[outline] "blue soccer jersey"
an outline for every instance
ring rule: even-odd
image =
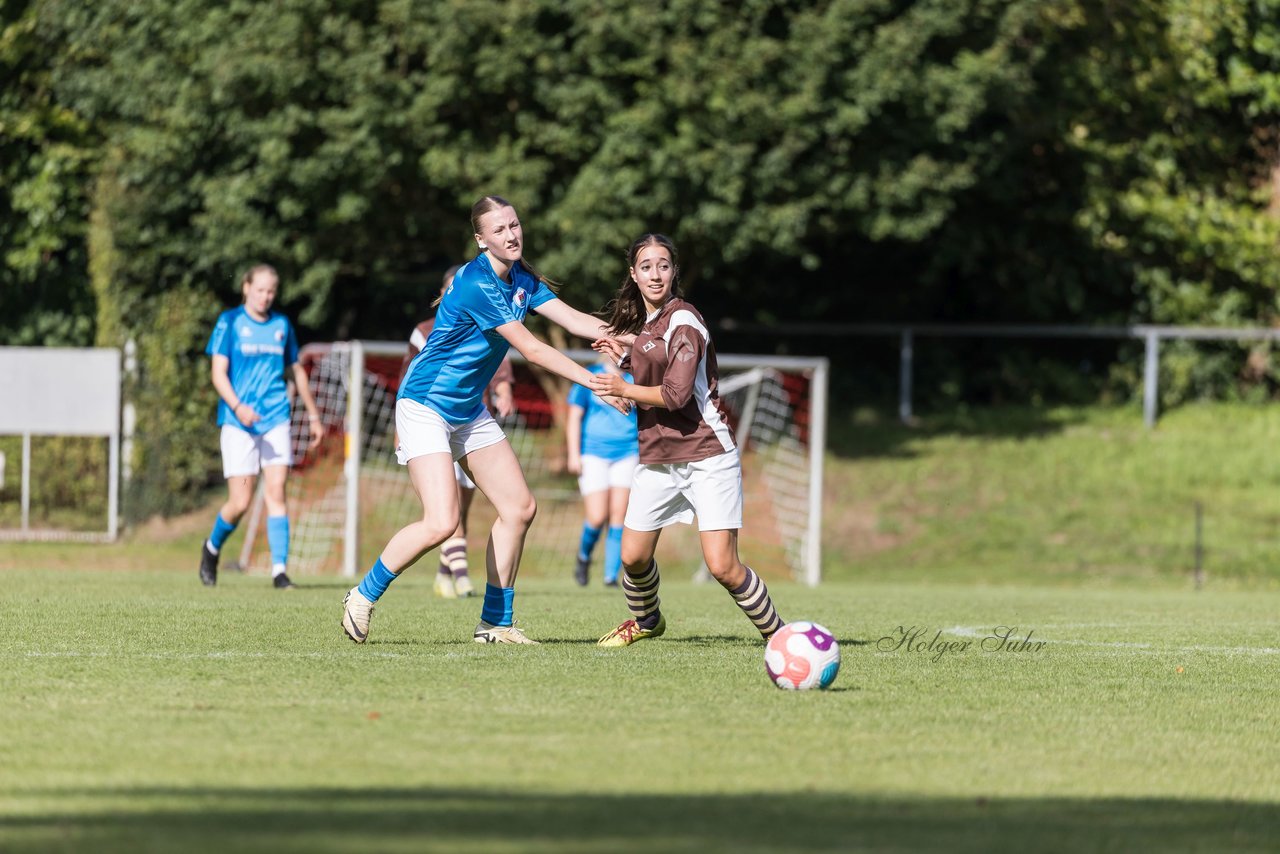
[[[450,424],[464,424],[477,418],[484,411],[483,393],[511,346],[495,329],[512,321],[523,321],[529,312],[557,297],[551,290],[517,263],[512,267],[510,284],[497,277],[486,255],[482,254],[459,269],[438,307],[432,331],[423,348],[410,364],[401,383],[397,398],[407,398],[431,408]]]
[[[260,435],[291,419],[284,370],[298,360],[298,344],[292,325],[284,315],[274,311],[262,322],[253,319],[242,307],[223,312],[218,319],[206,349],[208,356],[221,355],[229,359],[229,379],[239,400],[253,408],[261,419],[248,429],[239,422],[228,402],[221,401],[218,408],[218,425],[230,424]]]
[[[583,386],[574,384],[569,394],[568,405],[583,408],[581,453],[614,461],[638,454],[637,414],[634,406],[626,416]],[[595,364],[587,367],[593,374],[605,371],[605,365]],[[633,379],[631,373],[622,373],[623,379],[630,383]]]

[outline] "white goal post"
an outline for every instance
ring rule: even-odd
[[[368,565],[391,534],[421,513],[404,468],[397,464],[394,452],[394,406],[400,363],[406,351],[406,342],[350,341],[304,346],[300,355],[328,433],[317,452],[305,452],[306,415],[295,405],[293,427],[296,461],[288,489],[291,536],[290,572],[302,575],[335,572],[352,577]],[[829,362],[822,358],[719,354],[720,394],[730,412],[744,461],[744,527],[740,535],[740,551],[745,562],[771,575],[785,574],[813,586],[821,580],[822,480]],[[575,479],[564,471],[563,405],[567,384],[555,377],[539,379],[515,350],[517,414],[501,421],[540,507],[527,541],[522,566],[544,573],[571,572],[582,522],[582,504]],[[701,562],[695,526],[675,525],[663,532],[658,557],[665,567],[695,569]],[[249,514],[240,568],[265,571],[266,561],[260,496]],[[467,527],[474,568],[494,514],[487,501],[477,494]],[[584,365],[600,358],[592,350],[568,350],[565,354]]]

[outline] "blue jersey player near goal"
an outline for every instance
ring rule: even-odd
[[[457,460],[497,511],[486,549],[486,584],[480,620],[472,636],[477,643],[535,644],[514,624],[514,586],[527,532],[536,512],[536,502],[526,482],[517,457],[503,431],[483,404],[483,394],[511,346],[533,364],[585,387],[591,385],[592,373],[531,333],[523,323],[531,310],[577,336],[597,341],[603,334],[603,321],[564,304],[524,257],[524,236],[519,218],[511,203],[492,195],[481,198],[471,209],[471,224],[480,255],[464,265],[441,297],[430,336],[406,372],[397,396],[396,419],[398,461],[407,466],[411,483],[422,504],[422,518],[402,528],[390,540],[366,575],[343,599],[342,629],[354,643],[366,642],[373,608],[397,577],[424,554],[452,537],[461,517],[453,463]],[[611,399],[619,411],[630,411],[629,402]]]
[[[272,309],[280,282],[274,267],[259,264],[246,272],[242,280],[243,306],[221,313],[205,350],[211,358],[211,380],[220,398],[217,419],[228,498],[218,512],[208,539],[202,544],[199,577],[206,586],[216,585],[219,552],[250,504],[259,473],[263,474],[273,585],[277,590],[294,587],[286,572],[289,546],[289,524],[285,499],[286,476],[293,461],[290,434],[291,412],[285,373],[289,369],[299,396],[308,413],[311,449],[318,446],[325,432],[302,365],[298,362],[297,338],[288,317]]]
[[[567,470],[578,477],[579,488],[584,504],[584,519],[574,572],[575,580],[581,587],[589,584],[589,570],[592,553],[607,525],[602,576],[605,586],[617,587],[621,564],[621,540],[632,480],[639,461],[637,419],[635,410],[625,415],[606,404],[589,389],[575,385],[568,395],[566,423]],[[620,372],[606,356],[601,362],[588,368],[593,373]],[[630,383],[633,376],[624,372],[621,378]]]

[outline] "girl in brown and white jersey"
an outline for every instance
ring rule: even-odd
[[[738,533],[742,526],[743,496],[741,462],[733,432],[718,393],[716,353],[703,318],[694,306],[679,297],[677,255],[673,242],[662,234],[646,234],[634,242],[628,254],[628,273],[609,309],[609,337],[597,342],[596,347],[615,356],[634,375],[631,384],[612,372],[593,375],[592,388],[597,394],[621,397],[637,403],[640,465],[634,479],[622,534],[623,587],[632,617],[599,640],[601,646],[624,646],[666,632],[658,594],[659,574],[654,555],[662,529],[675,522],[690,523],[697,517],[704,560],[712,575],[724,586],[766,640],[783,625],[763,580],[738,557]],[[631,342],[628,354],[618,342]]]

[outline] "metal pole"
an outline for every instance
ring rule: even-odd
[[[1195,505],[1195,556],[1194,575],[1195,587],[1199,589],[1204,585],[1203,555],[1202,524],[1203,507],[1201,502],[1197,501]]]
[[[823,459],[826,443],[826,431],[829,361],[824,358],[815,366],[811,382],[810,407],[809,461],[810,469],[809,489],[808,546],[805,556],[805,583],[811,587],[820,584],[822,574],[821,545],[823,494]]]
[[[363,445],[362,420],[364,382],[364,352],[361,342],[355,341],[350,343],[347,406],[344,443],[346,487],[346,510],[342,572],[344,576],[353,577],[357,574],[359,525],[360,459]]]
[[[912,329],[908,327],[901,332],[900,355],[900,389],[899,416],[902,423],[909,424],[912,419],[913,333]]]
[[[107,535],[113,542],[118,535],[120,468],[120,436],[118,432],[108,437],[109,451],[108,516]]]
[[[747,374],[751,376],[751,380],[747,386],[747,393],[742,409],[742,413],[736,433],[739,443],[739,448],[742,453],[746,453],[751,444],[751,431],[754,424],[754,416],[759,401],[761,380],[764,372],[757,368]]]
[[[1159,333],[1154,331],[1148,331],[1145,336],[1146,340],[1144,375],[1144,422],[1147,428],[1153,428],[1156,424],[1158,401]]]
[[[226,569],[244,572],[248,572],[252,564],[252,555],[263,512],[265,502],[264,479],[260,477],[257,482],[254,494],[247,516],[247,522],[244,526],[245,534],[238,562],[227,565]]]
[[[21,492],[21,529],[24,534],[29,532],[30,484],[31,434],[23,432],[22,441]]]
[[[121,464],[121,480],[125,483],[132,481],[133,438],[136,427],[136,409],[132,401],[123,395],[120,449]],[[124,374],[127,382],[132,383],[136,380],[137,373],[136,342],[131,338],[125,342],[124,353]]]
[[[115,430],[108,436],[109,467],[108,480],[108,512],[107,535],[112,542],[116,539],[118,532],[121,457],[121,417],[117,417],[114,421]],[[123,375],[116,387],[116,406],[117,416],[123,416],[120,407]],[[127,367],[127,355],[125,364]]]

